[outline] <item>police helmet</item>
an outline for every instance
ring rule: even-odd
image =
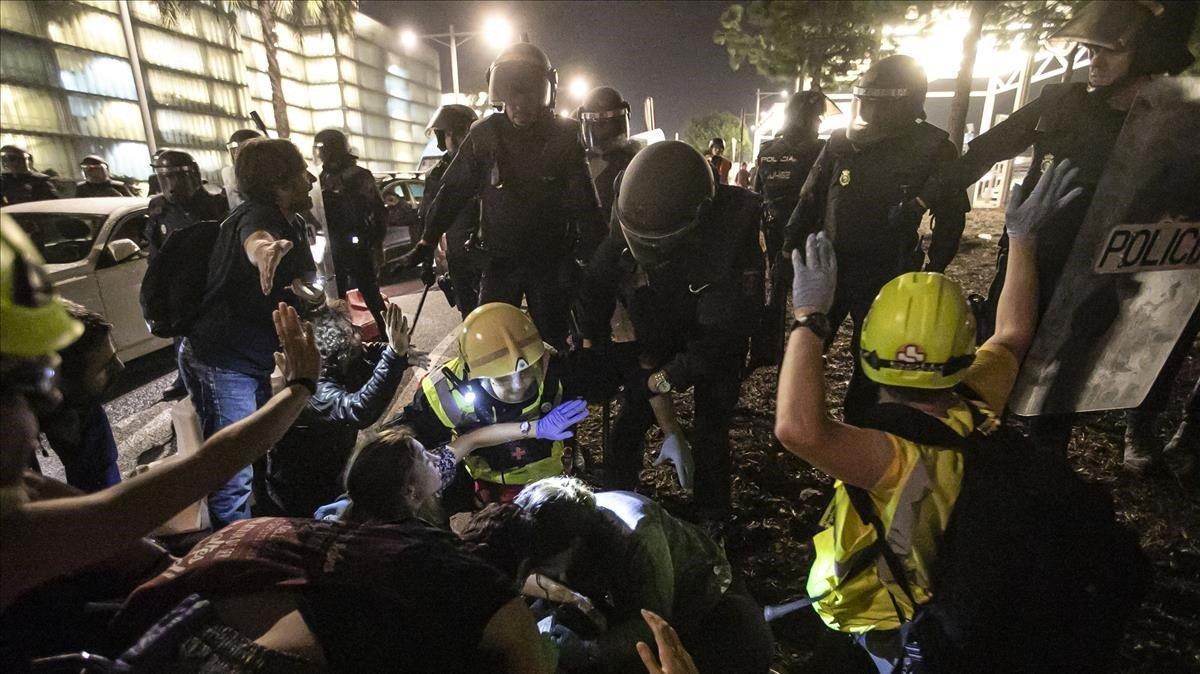
[[[348,140],[344,132],[338,129],[329,128],[318,132],[314,138],[314,159],[320,164],[336,158],[353,155],[350,149]]]
[[[101,166],[108,167],[107,162],[99,156],[92,154],[94,155],[89,155],[80,160],[80,167]]]
[[[199,175],[198,165],[193,157],[187,152],[176,149],[166,149],[158,152],[154,158],[151,167],[157,175],[184,173],[190,172]]]
[[[1188,49],[1189,38],[1196,21],[1198,3],[1193,0],[1174,2],[1139,1],[1135,2],[1089,2],[1078,10],[1071,19],[1050,37],[1051,42],[1073,42],[1089,47],[1098,47],[1115,51],[1135,50],[1129,71],[1131,75],[1179,74],[1194,62],[1194,57]]]
[[[450,132],[460,139],[468,132],[471,126],[478,118],[476,112],[468,106],[459,104],[448,104],[440,107],[435,111],[425,130],[425,136],[436,135],[438,149],[445,151],[447,147],[445,140],[445,132]]]
[[[552,108],[555,103],[558,81],[557,71],[553,68],[549,59],[541,49],[527,42],[522,42],[510,46],[503,50],[490,65],[486,74],[488,86],[488,100],[495,105],[502,105],[517,93],[532,92],[539,96],[542,107]]]
[[[789,99],[784,110],[784,130],[794,129],[810,132],[814,137],[817,133],[822,117],[840,114],[840,110],[837,105],[818,89],[794,93]]]
[[[240,129],[232,133],[227,144],[227,148],[231,149],[235,148],[248,141],[255,138],[264,137],[259,131],[251,129]]]
[[[891,55],[873,64],[852,86],[854,97],[851,110],[852,121],[847,130],[847,137],[858,144],[868,144],[890,136],[909,127],[917,121],[925,118],[924,104],[928,87],[928,80],[923,69],[913,57],[905,55]]]
[[[615,212],[629,249],[640,265],[653,268],[667,261],[689,231],[697,225],[710,207],[715,195],[713,172],[705,158],[691,146],[681,141],[664,141],[650,145],[638,153],[618,179]]]
[[[630,104],[624,100],[619,92],[612,87],[602,86],[593,89],[588,93],[578,111],[578,115],[581,126],[581,137],[585,147],[592,150],[602,150],[615,142],[628,137],[630,132]]]
[[[4,167],[7,168],[13,167],[19,161],[24,160],[26,169],[32,168],[33,162],[33,156],[22,148],[15,145],[6,145],[0,148],[0,158],[2,158]]]

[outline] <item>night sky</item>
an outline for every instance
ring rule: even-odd
[[[566,90],[574,75],[584,74],[594,86],[613,85],[631,104],[633,114],[631,129],[635,134],[645,130],[642,100],[647,96],[654,96],[657,124],[669,138],[681,131],[690,117],[712,111],[753,112],[756,88],[779,89],[783,86],[761,77],[748,64],[736,73],[730,69],[726,50],[712,41],[720,15],[729,2],[558,2],[418,2],[362,0],[360,11],[398,30],[409,25],[420,34],[447,32],[452,22],[457,30],[479,30],[488,16],[498,14],[509,18],[517,35],[528,33],[530,41],[543,49],[560,74],[559,109],[576,107]],[[485,70],[496,52],[477,37],[459,48],[460,87],[465,93],[485,90]],[[448,48],[440,47],[443,91],[452,91]]]

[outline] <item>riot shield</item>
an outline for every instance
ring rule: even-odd
[[[1012,412],[1025,416],[1131,408],[1141,403],[1200,300],[1200,77],[1160,79],[1147,85],[1131,109],[1016,383],[1010,402]]]

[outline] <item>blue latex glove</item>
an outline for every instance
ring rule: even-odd
[[[318,508],[313,515],[315,519],[320,520],[339,521],[344,513],[351,504],[351,500],[346,498],[325,505]]]
[[[694,462],[692,449],[686,437],[681,433],[668,433],[665,438],[660,452],[653,465],[657,466],[669,461],[674,465],[680,485],[685,490],[690,493],[693,489]]]
[[[536,438],[544,440],[564,440],[574,435],[570,428],[589,416],[586,400],[572,400],[560,404],[536,422]]]
[[[1019,239],[1033,237],[1060,210],[1083,193],[1084,189],[1075,185],[1079,172],[1079,168],[1074,168],[1069,160],[1062,160],[1051,171],[1041,176],[1029,197],[1022,201],[1014,195],[1010,195],[1005,218],[1006,229],[1010,239]]]
[[[583,639],[573,631],[560,623],[554,622],[546,634],[559,649],[559,667],[568,670],[581,668],[593,664],[596,658],[598,649],[595,642]]]
[[[792,250],[792,258],[794,274],[792,308],[807,307],[822,313],[828,313],[834,301],[837,279],[837,264],[833,243],[823,232],[809,235],[806,244],[806,251],[803,257],[798,249]]]

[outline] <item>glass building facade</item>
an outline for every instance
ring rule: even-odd
[[[214,3],[197,2],[169,28],[155,3],[143,0],[1,0],[0,5],[0,144],[18,144],[32,153],[36,170],[56,169],[65,178],[75,178],[80,157],[94,153],[106,158],[113,173],[142,180],[148,177],[151,146],[181,148],[192,154],[211,181],[219,181],[219,167],[228,161],[224,143],[235,129],[253,127],[248,114],[256,109],[273,133],[275,124],[261,23],[256,13],[223,14]],[[403,53],[392,30],[359,13],[353,35],[342,33],[335,39],[326,26],[294,26],[277,21],[278,56],[292,139],[307,156],[316,131],[329,127],[345,129],[364,166],[377,171],[413,170],[425,145],[424,126],[441,97],[437,53],[428,46]]]

